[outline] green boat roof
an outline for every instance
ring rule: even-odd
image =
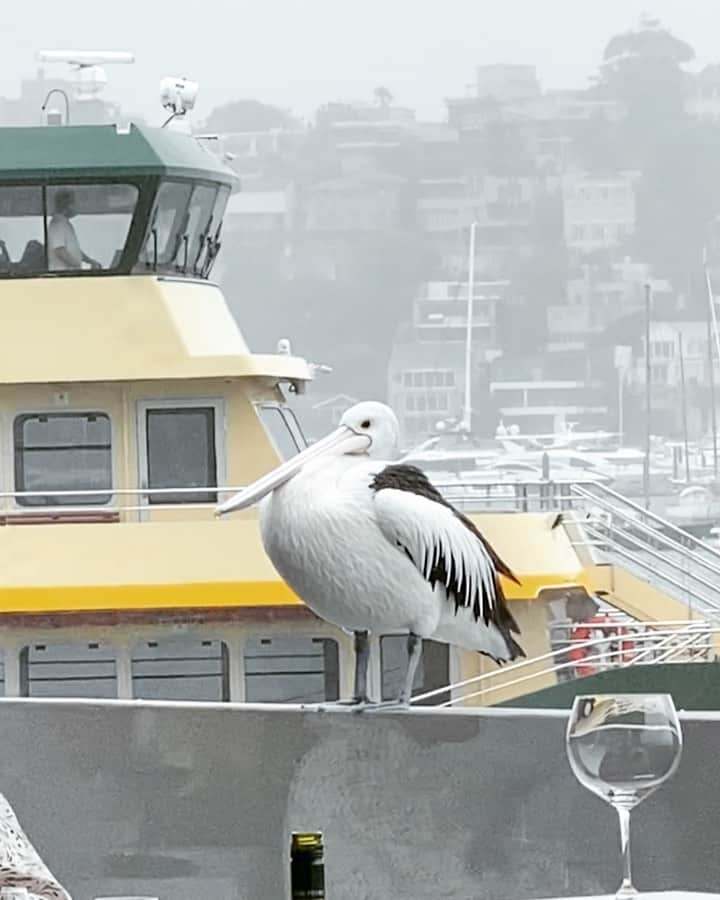
[[[189,135],[166,129],[131,125],[127,131],[112,125],[96,126],[0,127],[0,183],[139,176],[171,176],[197,179],[202,178],[233,185],[236,181],[234,173],[198,141]]]

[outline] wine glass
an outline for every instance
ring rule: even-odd
[[[630,846],[630,811],[642,800],[662,785],[678,768],[682,747],[682,733],[672,698],[669,694],[616,694],[606,695],[576,696],[571,713],[566,734],[567,755],[573,772],[582,785],[608,802],[618,811],[624,877],[615,900],[624,900],[638,895],[632,884]]]

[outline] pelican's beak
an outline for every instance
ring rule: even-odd
[[[236,510],[246,508],[257,502],[272,491],[291,479],[307,463],[327,454],[334,456],[363,453],[370,446],[371,440],[368,435],[358,434],[343,424],[337,429],[279,466],[216,507],[215,515],[219,517]]]

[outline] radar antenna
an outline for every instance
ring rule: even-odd
[[[44,62],[56,62],[68,64],[74,71],[73,87],[76,100],[83,101],[94,99],[103,91],[107,83],[107,77],[104,66],[110,64],[132,64],[135,60],[134,54],[126,51],[65,50],[42,50],[37,53],[38,60]],[[54,93],[59,93],[64,97],[66,112],[65,125],[70,123],[70,104],[66,93],[60,88],[53,88],[46,97],[41,108],[45,113],[50,96]]]

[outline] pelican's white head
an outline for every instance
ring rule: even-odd
[[[399,437],[399,426],[397,418],[392,409],[385,404],[375,401],[363,401],[349,408],[342,416],[340,422],[340,427],[345,427],[357,435],[367,436],[369,444],[362,453],[374,459],[389,459],[396,453]]]
[[[374,401],[365,401],[355,405],[344,413],[336,430],[285,462],[217,507],[216,512],[217,517],[250,506],[292,478],[308,463],[315,460],[343,456],[364,456],[376,459],[388,458],[394,454],[399,436],[399,428],[396,416],[388,406]]]

